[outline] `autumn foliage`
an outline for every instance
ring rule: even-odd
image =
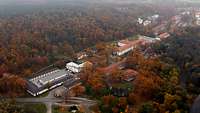
[[[4,96],[18,96],[24,94],[25,89],[26,85],[26,81],[22,78],[19,77],[19,76],[8,74],[4,74],[3,77],[0,78],[0,94]]]

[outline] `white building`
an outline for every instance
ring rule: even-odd
[[[152,16],[153,21],[154,20],[159,18],[160,16],[157,14],[156,14]]]
[[[160,38],[162,41],[162,39],[166,39],[166,38],[170,37],[170,34],[166,32],[161,34],[157,37]]]
[[[200,25],[200,12],[196,12],[195,14],[196,22],[197,25]]]
[[[145,20],[143,23],[144,26],[150,25],[152,22],[149,20]]]
[[[119,47],[116,53],[118,56],[121,56],[133,50],[134,49],[132,45],[128,44],[130,45],[124,45],[126,46]]]
[[[159,38],[155,38],[144,36],[139,35],[139,40],[141,40],[143,42],[140,44],[144,45],[154,43],[160,40]]]
[[[75,73],[79,73],[84,67],[86,63],[87,62],[70,62],[66,64],[66,68],[71,71]]]
[[[139,24],[143,24],[143,22],[144,20],[140,18],[139,17],[137,21]]]

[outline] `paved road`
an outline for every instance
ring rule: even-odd
[[[56,103],[63,102],[63,99],[61,98],[55,98],[54,95],[55,90],[60,89],[65,87],[61,86],[59,87],[54,89],[48,92],[50,93],[45,97],[35,98],[17,98],[16,100],[17,102],[26,103],[44,103],[45,104],[47,109],[47,113],[52,113],[52,105]]]
[[[47,103],[45,104],[47,109],[47,113],[52,113],[52,103]]]
[[[16,100],[17,102],[26,103],[44,103],[46,105],[47,109],[47,113],[52,113],[52,105],[60,105],[65,106],[80,105],[84,106],[86,112],[84,113],[91,113],[90,108],[89,110],[90,106],[92,106],[96,104],[96,102],[95,101],[89,100],[85,98],[75,97],[70,97],[66,100],[63,99],[65,98],[55,98],[54,95],[55,90],[60,89],[58,88],[63,88],[65,87],[61,86],[57,88],[54,88],[56,89],[50,91],[48,95],[46,97],[34,98],[17,98]],[[67,104],[63,104],[63,102],[68,102]],[[76,103],[74,104],[69,104],[71,103]]]
[[[190,113],[200,113],[200,94],[195,100],[191,108]]]
[[[90,100],[86,98],[74,97],[70,97],[69,100],[66,101],[69,101],[74,102],[82,106],[83,108],[84,106],[85,112],[83,113],[92,113],[92,110],[91,112],[90,107],[96,105],[97,104],[96,101]]]
[[[30,103],[49,103],[62,102],[63,100],[64,99],[54,98],[17,98],[16,100],[17,102]]]

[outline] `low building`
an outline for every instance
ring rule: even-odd
[[[195,13],[196,23],[198,25],[200,25],[200,11],[198,11]]]
[[[80,52],[76,54],[77,59],[80,60],[87,57],[88,55],[87,56],[86,52]]]
[[[132,44],[130,43],[132,42],[127,39],[123,40],[122,40],[117,43],[118,46],[121,47],[126,46],[124,45]]]
[[[27,80],[27,92],[34,96],[36,96],[46,92],[49,90],[50,90],[63,84],[64,82],[65,81],[72,78],[73,76],[73,74],[69,72],[64,69],[59,69],[57,68],[55,69],[40,75],[38,75],[35,77]]]
[[[140,40],[142,45],[144,45],[154,43],[158,41],[159,41],[159,39],[150,37],[144,36],[139,35],[139,40]]]
[[[119,56],[121,56],[133,50],[134,49],[132,45],[130,44],[117,48],[116,54]]]
[[[170,34],[166,32],[161,34],[157,37],[160,38],[162,40],[167,38],[170,37]]]
[[[131,41],[127,39],[126,40],[122,40],[117,43],[118,46],[114,52],[115,55],[120,56],[124,55],[132,51],[134,51],[132,50],[136,48],[141,44],[141,40],[133,40]]]
[[[130,69],[126,69],[128,70],[125,70],[123,74],[122,79],[123,80],[126,82],[130,82],[136,79],[136,78],[138,74],[138,72],[134,70]]]
[[[66,68],[74,73],[78,73],[82,71],[81,70],[85,67],[89,65],[92,65],[92,63],[88,61],[83,62],[85,61],[72,61],[74,62],[70,62],[66,64]]]
[[[144,26],[147,26],[151,24],[152,22],[149,20],[145,20],[143,23]]]
[[[127,40],[129,39],[119,41],[117,44],[118,47],[117,47],[113,53],[114,55],[121,56],[126,54],[132,51],[136,48],[142,45],[144,45],[154,43],[160,40],[161,39],[155,38],[144,36],[139,35],[138,37],[140,37],[136,40]]]
[[[143,24],[143,22],[144,20],[140,18],[139,17],[137,21],[139,24]]]
[[[111,92],[114,96],[121,97],[127,97],[129,93],[129,90],[124,88],[113,88],[112,87]]]

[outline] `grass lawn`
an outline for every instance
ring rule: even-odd
[[[118,88],[132,89],[133,87],[132,83],[115,83],[117,84],[113,84],[112,86]]]
[[[63,112],[60,112],[59,109],[61,109],[57,106],[52,106],[52,113],[69,113],[71,112],[67,112],[69,111],[65,108]]]
[[[26,113],[46,113],[47,110],[45,105],[43,104],[23,104],[23,105],[25,112]]]

